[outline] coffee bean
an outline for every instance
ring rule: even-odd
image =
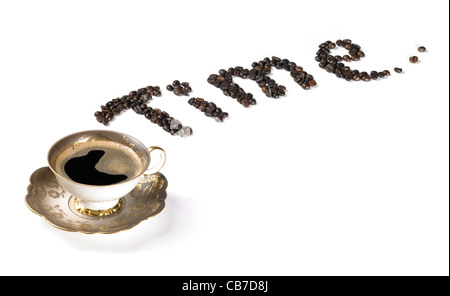
[[[313,79],[309,81],[309,85],[312,87],[316,86],[317,84],[315,80]]]
[[[356,81],[360,81],[361,80],[361,76],[359,74],[355,74],[353,77],[353,80]]]
[[[363,77],[362,75],[362,80],[367,82],[371,80],[371,79],[369,75],[364,75]]]
[[[111,119],[113,119],[114,115],[113,112],[108,112],[105,117],[109,122]]]
[[[170,132],[170,126],[168,124],[164,124],[166,125],[163,125],[163,129],[167,132]]]
[[[331,63],[329,64],[327,64],[327,66],[325,68],[326,71],[330,73],[334,73],[335,67],[335,65]]]
[[[153,123],[156,123],[157,119],[158,121],[158,116],[156,115],[152,115],[149,120]]]
[[[214,74],[212,74],[208,77],[207,81],[209,84],[213,84],[217,79],[218,76]]]
[[[413,56],[409,58],[409,61],[412,63],[417,63],[418,61],[418,57],[417,56]]]
[[[402,73],[402,69],[397,67],[393,69],[395,70],[394,71],[397,73]]]
[[[421,52],[425,52],[426,50],[427,49],[423,46],[419,46],[421,47],[418,47],[418,51]]]
[[[181,135],[183,136],[185,135],[188,136],[193,134],[193,132],[192,128],[188,127],[183,127],[183,130],[182,128],[184,135]]]

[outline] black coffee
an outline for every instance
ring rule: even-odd
[[[122,174],[118,174],[116,175],[98,171],[95,166],[99,161],[105,154],[105,151],[101,150],[93,150],[89,151],[87,155],[79,157],[75,157],[67,161],[64,166],[64,170],[67,175],[74,181],[79,183],[91,185],[110,185],[118,183],[127,179],[128,177]]]
[[[145,163],[135,151],[127,146],[111,141],[96,140],[96,141],[85,142],[79,143],[59,153],[55,161],[54,165],[56,173],[75,182],[90,185],[110,185],[119,183],[136,178],[145,170]]]

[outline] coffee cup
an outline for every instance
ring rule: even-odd
[[[118,132],[106,130],[89,130],[71,134],[62,138],[52,145],[47,156],[49,167],[55,175],[58,182],[64,189],[75,197],[75,208],[86,215],[103,216],[108,215],[118,210],[122,203],[122,198],[135,188],[143,174],[152,174],[157,172],[164,166],[166,159],[165,151],[161,148],[156,146],[148,147],[134,137]]]

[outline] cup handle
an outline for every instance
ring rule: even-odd
[[[150,159],[152,165],[154,159],[152,155],[158,154],[159,156],[159,161],[156,162],[156,164],[146,170],[145,174],[153,174],[159,171],[164,165],[166,161],[166,155],[165,151],[161,148],[157,146],[152,146],[148,148],[148,150],[151,155]]]

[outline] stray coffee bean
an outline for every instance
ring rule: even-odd
[[[409,61],[412,63],[417,63],[419,59],[418,58],[417,56],[413,56],[409,58]]]

